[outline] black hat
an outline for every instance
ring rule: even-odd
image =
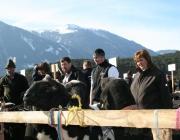
[[[6,69],[11,67],[16,68],[15,64],[14,63],[10,58],[6,64],[5,70]]]
[[[99,48],[95,50],[93,54],[93,57],[96,57],[105,56],[105,52],[101,49]]]
[[[127,75],[133,75],[131,70],[130,69],[127,73]]]

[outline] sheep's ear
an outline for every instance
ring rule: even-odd
[[[112,79],[111,77],[106,77],[102,79],[101,82],[101,89],[103,90]],[[114,78],[113,77],[113,79],[114,79]]]
[[[45,81],[49,81],[53,80],[47,73],[44,78],[41,80]]]
[[[86,85],[82,82],[78,80],[71,80],[70,82],[66,83],[65,87],[67,88],[71,88],[75,86],[80,86],[81,85],[86,87]]]

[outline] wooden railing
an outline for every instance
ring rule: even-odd
[[[79,118],[85,125],[104,126],[118,126],[127,127],[146,128],[153,128],[155,127],[154,122],[154,110],[103,110],[99,111],[91,110],[84,110],[82,111],[78,111],[77,113],[79,117]],[[0,122],[4,122],[23,123],[31,123],[48,124],[48,111],[29,111],[25,112],[0,112]],[[160,128],[170,128],[175,129],[177,109],[171,109],[169,110],[157,110],[158,126]],[[65,124],[65,120],[67,120],[69,114],[69,119],[73,118],[73,113],[70,113],[67,111],[63,111],[62,123]],[[78,121],[77,117],[75,117],[70,124],[73,125],[79,125],[79,121]],[[58,111],[54,111],[53,120],[54,118],[54,123],[57,124],[57,115]]]

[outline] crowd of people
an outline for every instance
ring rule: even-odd
[[[167,76],[153,63],[150,55],[147,50],[143,49],[136,52],[134,56],[134,60],[137,72],[132,79],[133,74],[132,71],[128,71],[125,80],[129,86],[135,101],[139,109],[170,109],[173,107],[172,100],[169,93],[172,93],[172,84],[169,76]],[[96,65],[95,68],[92,68],[91,61],[87,60],[83,62],[83,71],[76,68],[72,63],[70,57],[64,57],[60,59],[60,65],[63,72],[60,75],[58,79],[59,82],[65,85],[67,83],[72,80],[78,80],[82,82],[87,85],[87,93],[89,98],[88,101],[90,105],[92,105],[100,102],[100,96],[102,91],[101,86],[101,79],[106,77],[110,77],[119,78],[119,72],[117,68],[113,65],[109,63],[105,57],[105,53],[103,49],[97,48],[93,53],[93,58]],[[23,94],[29,87],[27,80],[24,76],[15,72],[16,65],[12,60],[8,60],[7,65],[6,63],[5,69],[7,70],[7,74],[0,79],[0,95],[1,101],[7,102],[11,102],[17,105],[23,104]],[[34,65],[32,77],[35,82],[43,79],[47,73],[53,79],[53,75],[49,66],[47,62],[39,62],[41,63]]]

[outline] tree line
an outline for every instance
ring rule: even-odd
[[[174,53],[170,53],[156,56],[152,56],[152,59],[155,64],[166,74],[170,74],[172,73],[168,71],[168,65],[171,64],[175,64],[176,66],[176,71],[172,72],[174,73],[174,77],[179,80],[180,78],[180,51],[178,51]],[[120,67],[127,67],[134,66],[135,68],[135,64],[133,58],[122,58],[118,57],[117,60],[117,66]],[[79,68],[82,69],[83,62],[86,60],[88,60],[83,58],[81,59],[72,59],[72,62],[74,66]],[[32,68],[26,70],[26,76],[28,80],[32,80],[32,76],[31,78],[32,72]],[[88,59],[89,60],[92,62],[92,66],[95,67],[95,63],[94,63],[93,59]],[[57,63],[60,68],[60,64],[59,61],[57,62],[52,63],[49,65]]]

